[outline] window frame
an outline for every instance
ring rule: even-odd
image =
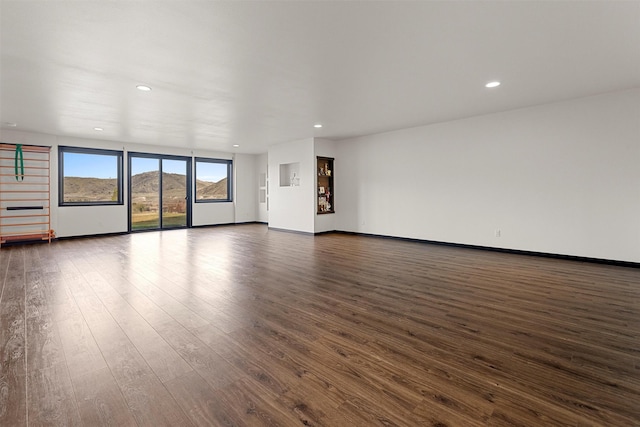
[[[58,206],[62,207],[71,206],[99,206],[118,205],[120,206],[124,204],[123,189],[123,151],[115,150],[88,148],[82,147],[62,146],[58,146]],[[116,158],[117,168],[117,179],[118,200],[114,201],[77,202],[68,202],[64,201],[64,154],[66,153],[97,155],[111,156]]]
[[[194,175],[193,179],[194,187],[194,203],[224,203],[233,202],[233,184],[232,186],[233,178],[233,159],[222,159],[199,157],[194,157]],[[198,163],[202,163],[227,164],[227,199],[198,199],[197,196],[198,174],[197,167]]]

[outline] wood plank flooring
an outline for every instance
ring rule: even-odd
[[[80,425],[98,426],[640,426],[640,269],[619,267],[339,234],[308,236],[269,230],[263,225],[246,225],[58,241],[48,244],[5,247],[0,250],[0,426]]]

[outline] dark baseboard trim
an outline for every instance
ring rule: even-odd
[[[100,237],[121,236],[121,235],[134,234],[148,232],[170,231],[177,230],[182,230],[189,229],[186,227],[175,227],[177,228],[145,230],[142,230],[130,232],[126,231],[122,232],[116,232],[96,234],[81,235],[57,237],[53,238],[52,241],[61,240],[68,240],[89,238]],[[233,223],[211,224],[193,226],[190,228],[200,228],[211,227],[230,226],[241,225],[258,223],[260,222],[251,221],[253,222]],[[3,247],[16,244],[33,243],[39,243],[40,240],[27,240],[23,241],[19,241],[3,244]],[[43,241],[41,242],[47,243],[47,241]]]
[[[292,230],[273,227],[268,227],[268,230],[291,233],[310,236],[317,236],[329,234],[342,234],[374,238],[390,239],[418,243],[438,245],[478,250],[524,255],[566,260],[635,268],[640,268],[640,263],[634,262],[568,255],[493,247],[420,239],[377,234],[346,231],[340,230],[334,230],[315,233]],[[56,237],[51,241],[88,238],[118,236],[129,234],[129,232],[114,232],[110,233]],[[248,221],[250,222],[214,224],[193,226],[191,228],[200,228],[257,224],[267,225],[267,223],[256,221]],[[26,244],[49,243],[45,240],[34,239],[30,240],[9,242],[2,245],[3,248],[10,246]],[[169,230],[153,230],[156,231],[171,231]]]
[[[315,235],[314,233],[301,231],[295,230],[285,229],[273,227],[268,227],[268,230],[272,230],[274,231],[291,233],[296,234],[306,235],[310,236],[314,236]]]
[[[129,232],[112,232],[108,233],[94,234],[84,235],[64,236],[53,239],[51,240],[61,240],[59,241],[78,239],[95,238],[106,237],[119,236],[129,234]]]
[[[190,228],[206,228],[210,227],[231,226],[241,225],[254,224],[267,224],[267,223],[256,221],[249,221],[245,222],[229,223],[211,224],[195,225]]]
[[[39,244],[43,243],[45,244],[49,244],[48,240],[36,239],[27,239],[25,240],[19,240],[9,241],[1,244],[0,248],[1,248],[24,245]],[[56,240],[55,238],[52,238],[52,242]]]
[[[488,251],[541,257],[574,261],[610,265],[634,268],[640,268],[640,263],[625,261],[586,257],[540,252],[511,249],[456,243],[429,240],[385,235],[384,235],[336,230],[332,233],[353,235],[366,237],[390,239],[411,242],[438,245],[462,248]]]
[[[196,225],[192,225],[191,229],[192,228],[201,228],[220,227],[237,225],[234,223],[221,223],[219,224],[208,224]]]

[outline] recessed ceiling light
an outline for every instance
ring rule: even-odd
[[[502,83],[498,81],[491,81],[486,84],[485,87],[489,88],[493,88],[497,87]]]
[[[103,131],[104,129],[100,127],[94,127],[94,130],[97,131]]]
[[[316,124],[315,123],[314,128],[321,128],[324,126],[321,124]]]
[[[5,124],[9,127],[17,127],[17,123],[13,122],[6,122]]]
[[[144,91],[151,91],[151,87],[144,85],[138,85],[135,87],[139,90]]]
[[[233,144],[233,147],[239,147],[239,144]]]

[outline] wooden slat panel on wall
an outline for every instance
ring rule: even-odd
[[[22,155],[24,167],[24,175],[19,161],[16,169],[16,154],[17,144],[0,144],[0,246],[10,241],[45,240],[50,241],[53,236],[50,220],[50,147],[46,147],[26,145],[22,145]]]

